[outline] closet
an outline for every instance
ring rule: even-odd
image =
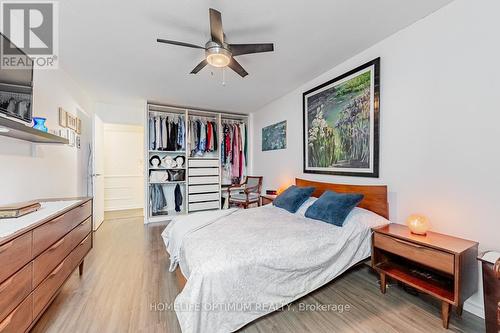
[[[147,156],[146,161],[148,173],[146,184],[147,213],[145,219],[145,223],[169,220],[178,215],[199,211],[221,209],[226,195],[223,189],[246,176],[248,156],[248,116],[242,115],[175,107],[148,103],[146,113],[146,131]]]

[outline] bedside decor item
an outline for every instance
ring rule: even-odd
[[[266,195],[277,195],[277,190],[266,190]]]
[[[451,311],[451,306],[455,306],[457,315],[461,316],[464,301],[476,292],[478,287],[478,274],[476,258],[478,254],[478,243],[476,242],[429,231],[425,238],[412,234],[407,226],[393,223],[382,227],[373,229],[372,244],[372,266],[380,275],[380,289],[382,293],[386,293],[387,276],[438,299],[441,303],[441,315],[443,327],[448,328]]]
[[[286,134],[287,125],[286,120],[278,123],[262,128],[262,151],[266,151],[284,149],[287,147]]]
[[[34,128],[41,131],[46,132],[48,132],[48,128],[45,126],[46,118],[40,117],[33,117],[34,124],[33,127]]]
[[[339,193],[332,191],[326,191],[305,211],[305,217],[325,222],[337,226],[342,227],[347,216],[364,198],[363,194]]]
[[[303,173],[312,173],[364,177],[379,177],[379,171],[379,71],[380,57],[332,80],[303,93]]]
[[[408,227],[413,234],[421,235],[425,236],[427,232],[429,229],[429,222],[428,218],[422,215],[414,214],[412,214],[407,218],[406,223]]]
[[[28,201],[30,202],[25,202],[8,205],[4,206],[0,206],[0,219],[5,218],[16,218],[33,212],[38,210],[41,206],[38,201]]]

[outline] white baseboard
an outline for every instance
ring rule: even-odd
[[[474,301],[470,300],[469,300],[464,303],[464,307],[463,308],[464,310],[477,316],[484,319],[485,317],[484,309],[484,305]]]

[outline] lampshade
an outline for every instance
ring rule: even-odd
[[[407,218],[406,223],[411,232],[415,234],[421,235],[425,235],[429,228],[429,220],[424,216],[416,214],[412,214]]]

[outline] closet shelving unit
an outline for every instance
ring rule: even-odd
[[[146,201],[147,207],[145,216],[146,222],[157,222],[167,220],[178,215],[187,213],[187,206],[185,202],[186,194],[186,181],[151,181],[151,171],[160,172],[164,171],[166,175],[169,170],[186,170],[187,162],[187,157],[186,150],[164,150],[156,149],[151,147],[150,137],[149,118],[157,116],[163,116],[181,119],[184,121],[184,129],[187,125],[187,110],[179,108],[158,105],[148,104],[146,114],[146,146],[147,155],[145,159],[147,172],[146,177]],[[159,212],[153,212],[153,206],[151,198],[151,190],[156,185],[160,185],[167,202],[167,206]],[[158,156],[162,162],[165,157],[169,156],[174,159],[179,156],[183,157],[185,162],[182,167],[168,168],[164,166],[151,166],[150,159],[154,156]],[[175,197],[174,192],[176,185],[180,186],[183,201],[180,212],[175,211]]]
[[[146,113],[146,148],[147,154],[146,158],[147,170],[145,198],[146,206],[145,223],[167,221],[180,214],[186,214],[199,211],[221,209],[223,190],[228,184],[223,185],[221,158],[221,141],[223,137],[222,124],[226,121],[236,121],[245,123],[248,131],[248,115],[234,114],[188,108],[184,108],[148,103]],[[150,149],[149,118],[156,115],[175,116],[183,115],[185,123],[185,151],[170,151]],[[217,134],[216,151],[193,155],[193,149],[189,139],[191,132],[189,124],[190,120],[212,121],[216,124]],[[151,171],[169,170],[163,166],[153,166],[148,162],[153,155],[158,155],[162,160],[164,156],[169,155],[173,157],[184,156],[185,162],[182,168],[186,170],[185,175],[185,181],[149,182]],[[150,194],[150,187],[154,184],[159,184],[163,186],[167,201],[167,207],[164,212],[166,214],[153,215]],[[174,210],[174,202],[173,191],[177,183],[181,188],[183,199],[182,209],[179,213]]]

